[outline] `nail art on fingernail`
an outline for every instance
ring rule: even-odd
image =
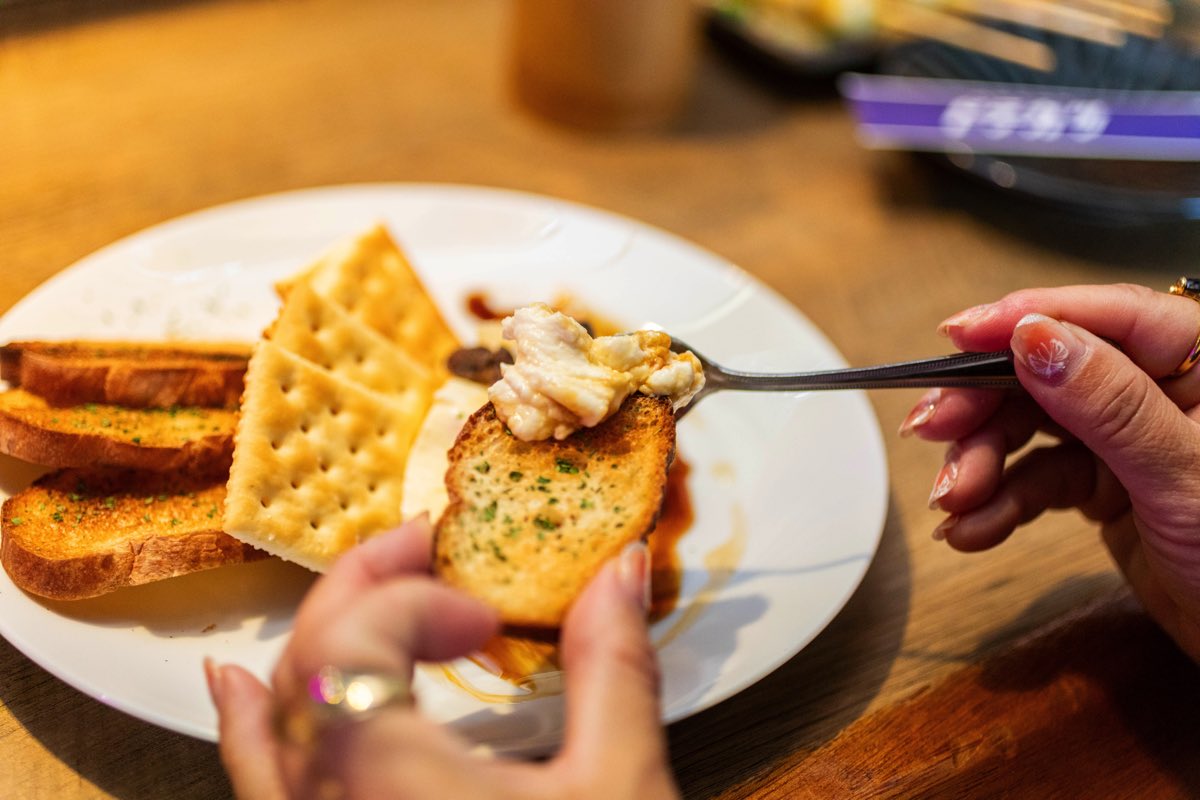
[[[936,412],[938,402],[941,396],[941,388],[934,388],[925,394],[900,425],[898,432],[899,436],[904,437],[911,436],[917,429],[931,420]]]
[[[1062,381],[1070,366],[1073,352],[1082,344],[1063,324],[1045,315],[1033,313],[1027,315],[1020,320],[1014,329],[1012,340],[1012,348],[1016,356],[1029,371],[1046,383],[1054,385]]]
[[[959,471],[959,450],[953,446],[947,454],[946,461],[936,477],[929,499],[929,506],[931,510],[939,509],[939,501],[953,489],[957,482]]]

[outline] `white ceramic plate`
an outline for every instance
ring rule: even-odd
[[[271,283],[300,269],[334,242],[382,220],[405,247],[451,324],[467,339],[475,329],[463,298],[481,289],[502,309],[568,292],[600,314],[630,326],[660,326],[721,363],[747,369],[810,370],[844,365],[836,350],[794,307],[729,263],[679,239],[630,219],[547,198],[491,189],[428,185],[363,185],[312,190],[241,201],[167,222],[106,247],[42,284],[0,320],[0,341],[27,338],[254,339],[277,310]],[[720,394],[704,401],[679,425],[679,450],[688,463],[696,521],[679,545],[685,570],[679,608],[653,628],[664,671],[664,719],[676,721],[732,695],[781,665],[821,631],[853,592],[874,555],[884,520],[887,479],[881,435],[865,395],[845,392],[771,395]],[[151,723],[201,738],[215,739],[215,717],[202,680],[202,658],[238,663],[266,677],[288,634],[293,610],[312,578],[300,567],[269,561],[192,575],[77,603],[46,603],[25,595],[0,570],[0,634],[48,671],[89,695]],[[561,697],[505,705],[481,702],[427,669],[416,676],[424,710],[498,752],[544,752],[561,734]],[[19,490],[36,473],[7,458],[0,462],[0,494]]]

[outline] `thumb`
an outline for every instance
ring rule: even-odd
[[[1200,546],[1195,469],[1200,441],[1195,423],[1176,406],[1143,371],[1107,343],[1084,330],[1033,313],[1021,319],[1013,332],[1012,345],[1020,381],[1046,412],[1100,457],[1129,493],[1136,529],[1117,521],[1104,527],[1105,543],[1145,608],[1189,654],[1200,659]]]
[[[234,665],[219,666],[206,659],[204,666],[211,695],[219,716],[219,746],[220,756],[230,778],[236,797],[269,800],[283,800],[287,795],[278,764],[276,741],[271,728],[272,703],[270,691],[249,672]]]
[[[555,764],[574,780],[610,787],[609,797],[672,797],[677,796],[666,764],[666,747],[660,716],[658,692],[660,679],[656,656],[648,636],[646,613],[648,601],[649,556],[644,543],[634,542],[597,574],[569,611],[562,630],[561,653],[565,675],[567,728],[564,746]]]
[[[1197,460],[1192,448],[1165,448],[1164,443],[1189,442],[1196,438],[1195,426],[1146,374],[1117,349],[1083,329],[1037,314],[1029,314],[1016,323],[1011,340],[1018,376],[1026,390],[1051,418],[1080,440],[1105,463],[1129,493],[1134,506],[1147,524],[1156,529],[1177,529],[1181,523],[1194,524],[1195,517],[1180,500],[1195,495],[1192,465]]]

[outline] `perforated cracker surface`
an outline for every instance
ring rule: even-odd
[[[334,248],[289,286],[306,281],[318,292],[344,307],[353,315],[401,347],[435,372],[443,372],[446,358],[460,345],[404,254],[382,225],[377,225],[357,238]]]
[[[412,390],[389,396],[366,389],[288,351],[270,340],[258,344],[246,375],[246,391],[235,441],[235,454],[228,487],[224,521],[226,532],[263,550],[321,572],[355,543],[399,523],[405,460],[429,402],[428,394]]]
[[[338,304],[320,295],[306,282],[296,284],[288,291],[279,315],[267,335],[271,341],[345,379],[386,394],[400,394],[413,389],[431,395],[436,385],[431,370],[393,343],[346,311]]]

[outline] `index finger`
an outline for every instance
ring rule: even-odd
[[[322,624],[323,620],[338,613],[350,601],[370,589],[398,576],[428,572],[432,555],[432,531],[427,516],[423,515],[393,530],[376,536],[348,551],[338,559],[328,573],[315,583],[298,610],[295,625],[296,630]]]
[[[1029,313],[1040,313],[1058,320],[1072,323],[1114,343],[1144,372],[1157,380],[1167,376],[1188,356],[1200,330],[1200,302],[1133,284],[1116,284],[1103,286],[1090,285],[1021,290],[1008,295],[997,302],[968,309],[945,320],[938,328],[963,350],[982,351],[1007,348],[1017,322]]]

